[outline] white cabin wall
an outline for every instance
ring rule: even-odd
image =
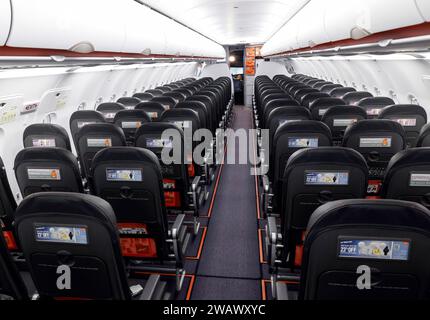
[[[70,115],[80,107],[86,109],[95,109],[99,103],[114,101],[124,96],[130,96],[137,92],[141,92],[154,87],[189,77],[198,77],[199,63],[185,63],[158,64],[117,66],[102,66],[75,68],[41,68],[6,70],[0,72],[0,103],[7,102],[6,106],[11,106],[12,121],[0,125],[0,154],[5,164],[12,190],[19,202],[21,198],[13,170],[15,156],[23,147],[22,135],[24,130],[28,125],[45,121],[56,123],[66,128],[70,136],[69,121]],[[38,102],[39,106],[37,111],[26,114],[20,114],[20,110],[30,102]],[[4,122],[4,110],[3,107],[0,111],[0,123]],[[55,95],[60,93],[59,98]]]
[[[430,54],[421,54],[417,57],[412,55],[402,54],[390,54],[392,55],[379,56],[365,55],[346,57],[325,57],[297,58],[286,60],[287,67],[293,69],[295,73],[300,73],[338,83],[344,86],[350,86],[360,90],[368,91],[375,96],[385,96],[390,97],[397,103],[411,104],[410,103],[422,105],[430,117]]]

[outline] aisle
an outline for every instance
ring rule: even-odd
[[[192,295],[192,299],[261,299],[261,270],[259,260],[258,226],[256,210],[255,177],[250,175],[251,165],[225,165],[222,172],[204,247],[197,271],[197,276]],[[248,129],[252,127],[252,113],[250,108],[235,106],[235,120],[233,124],[233,129],[243,128]],[[238,144],[235,145],[236,159],[238,159]]]

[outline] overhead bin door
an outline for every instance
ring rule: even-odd
[[[123,4],[127,13],[126,26],[126,43],[123,51],[129,53],[140,53],[148,55],[154,54],[161,55],[166,54],[166,39],[163,16],[148,8],[134,1],[130,1]]]
[[[9,33],[11,20],[11,13],[10,2],[8,1],[0,1],[0,46],[4,46],[7,39]]]
[[[98,51],[121,52],[125,42],[125,22],[128,17],[122,11],[124,2],[120,0],[31,0],[12,0],[13,16],[13,25],[11,34],[7,46],[22,47],[70,50],[85,52]]]

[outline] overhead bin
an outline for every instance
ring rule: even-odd
[[[305,11],[300,12],[294,18],[299,26],[297,30],[297,48],[306,47],[313,47],[319,44],[324,43],[329,41],[329,39],[326,32],[324,32],[325,28],[325,20],[324,14],[326,7],[326,1],[311,1]],[[313,17],[312,21],[306,20],[309,16]]]
[[[163,24],[165,17],[142,5],[134,1],[123,2],[125,6],[127,2],[128,8],[124,8],[127,13],[126,26],[126,41],[122,52],[133,53],[141,53],[146,55],[159,54],[166,54],[166,37]]]
[[[7,39],[9,33],[11,21],[11,11],[10,2],[8,1],[0,1],[0,46],[4,45]]]
[[[304,48],[311,48],[317,45],[342,40],[353,39],[357,40],[373,34],[420,24],[430,20],[430,5],[428,0],[354,0],[345,1],[341,0],[313,0],[271,38],[262,49],[262,54],[265,56],[282,53]],[[297,41],[297,46],[293,45]]]
[[[126,16],[122,14],[121,1],[113,0],[75,0],[71,1],[61,0],[12,0],[13,14],[13,24],[10,37],[7,43],[8,46],[17,47],[52,49],[70,50],[85,53],[96,51],[122,52],[126,37],[125,23]]]
[[[190,57],[195,56],[211,58],[225,58],[225,50],[219,45],[184,26],[133,0],[31,0],[12,0],[13,24],[11,33],[6,45],[11,47],[45,49],[66,50],[80,53],[103,52],[125,53],[151,55],[185,56]],[[1,7],[10,1],[1,1],[0,9],[0,18],[8,11]],[[0,39],[3,32],[3,21],[8,19],[0,19]]]

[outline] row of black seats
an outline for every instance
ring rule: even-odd
[[[199,206],[205,195],[198,191],[202,185],[197,170],[191,170],[185,162],[164,164],[160,161],[162,149],[184,155],[185,143],[183,130],[189,127],[195,130],[202,128],[198,112],[189,108],[180,108],[176,105],[161,114],[157,121],[150,122],[147,115],[139,119],[133,118],[121,119],[121,125],[109,123],[100,111],[78,111],[72,115],[70,122],[71,131],[78,155],[78,161],[71,151],[71,145],[66,130],[56,125],[48,124],[35,124],[25,130],[23,139],[25,148],[16,156],[15,167],[16,178],[24,198],[17,211],[7,182],[1,185],[11,194],[4,201],[11,204],[1,216],[4,240],[0,242],[0,251],[7,262],[0,261],[0,266],[10,271],[5,279],[0,278],[0,293],[8,294],[15,298],[27,298],[13,283],[19,276],[9,276],[11,271],[10,251],[17,261],[24,259],[35,283],[40,298],[127,299],[137,294],[140,298],[160,298],[165,284],[155,275],[148,280],[144,289],[134,286],[131,291],[124,280],[126,276],[125,270],[132,275],[143,272],[176,274],[176,290],[180,290],[185,277],[184,264],[184,254],[192,235],[188,230],[184,212],[190,209],[194,214],[194,235],[198,232],[199,225],[197,219]],[[73,275],[72,289],[63,291],[55,286],[57,277],[57,267],[63,264],[69,266]],[[218,93],[223,96],[231,90],[231,81],[221,78],[200,89],[200,95],[204,89],[218,97]],[[134,126],[133,143],[129,140],[128,147],[122,125],[127,121],[140,123]],[[163,139],[164,130],[175,131],[175,139]],[[137,110],[122,110],[113,119]],[[232,101],[228,101],[223,108],[225,118]],[[176,213],[175,221],[169,221],[167,212]],[[29,228],[34,228],[29,238]],[[23,224],[26,231],[20,232]],[[96,196],[87,195],[88,191]]]
[[[430,177],[430,149],[426,147],[407,149],[407,135],[400,121],[384,120],[366,120],[367,112],[360,107],[337,105],[334,99],[313,91],[302,90],[303,98],[297,95],[280,98],[280,95],[289,95],[281,87],[298,81],[282,76],[277,76],[277,90],[272,80],[262,77],[256,80],[255,112],[257,124],[262,110],[268,107],[270,116],[263,117],[264,123],[269,126],[260,126],[270,130],[269,176],[262,178],[264,188],[263,199],[263,209],[267,215],[266,240],[268,260],[273,277],[273,296],[281,295],[278,279],[289,279],[297,277],[297,270],[302,270],[301,288],[307,288],[307,277],[302,274],[312,267],[312,271],[308,276],[318,281],[316,275],[321,276],[315,265],[308,265],[307,255],[311,249],[306,247],[310,232],[315,227],[312,222],[314,215],[324,215],[332,202],[339,201],[337,208],[336,202],[332,205],[341,211],[342,199],[364,199],[369,193],[373,195],[372,179],[385,179],[381,195],[387,198],[413,201],[429,207],[428,192]],[[339,272],[338,276],[320,278],[321,292],[312,287],[314,297],[341,297],[335,286],[350,286],[350,281],[356,277],[345,278],[345,272]],[[346,130],[342,134],[342,147],[333,147],[333,133],[329,126],[313,115],[308,106],[328,109],[331,100],[334,104],[325,113],[322,119],[333,111],[332,121],[343,121]],[[422,107],[393,106],[384,109],[402,111],[395,116],[413,119],[422,126],[428,121]],[[372,263],[380,258],[370,255],[360,256],[358,244],[368,247],[375,244],[382,245],[384,241],[378,242],[376,233],[373,238],[352,238],[358,245],[347,250],[357,250],[357,255],[350,258],[366,258]],[[354,205],[364,207],[371,206],[372,210],[378,211],[383,202],[370,202],[366,200],[355,200]],[[365,220],[369,217],[363,215],[362,220],[355,219],[354,224],[363,223],[368,230],[375,219]],[[350,291],[345,289],[346,298],[361,296],[353,286]],[[343,222],[334,220],[326,227],[335,229]],[[363,116],[361,121],[354,119],[359,114]],[[397,218],[394,218],[386,224],[395,223]],[[363,294],[362,297],[369,298],[373,295]],[[260,152],[264,152],[264,146],[260,145]],[[352,260],[350,266],[360,260]],[[335,117],[338,110],[341,118]],[[354,120],[347,124],[345,119]],[[312,85],[323,84],[316,81]],[[300,106],[297,99],[306,107]],[[407,205],[399,202],[400,207]],[[343,246],[341,241],[336,247]],[[344,112],[349,108],[351,113]],[[388,199],[383,203],[391,203]],[[382,292],[377,291],[375,297]]]
[[[369,190],[369,195],[378,196],[388,161],[397,153],[411,145],[419,147],[424,147],[428,146],[430,127],[427,123],[427,116],[425,111],[422,107],[414,105],[394,105],[383,108],[379,120],[366,120],[367,116],[365,111],[362,107],[341,105],[335,105],[340,102],[338,98],[322,98],[314,92],[305,94],[313,111],[317,110],[324,111],[323,121],[319,121],[307,107],[299,106],[297,100],[285,99],[279,99],[279,93],[274,94],[272,90],[282,90],[275,82],[263,76],[256,79],[256,89],[257,101],[263,101],[260,109],[256,101],[255,110],[257,120],[259,110],[266,108],[263,124],[259,128],[268,130],[269,138],[269,145],[264,147],[260,145],[261,151],[270,150],[266,155],[269,160],[269,180],[277,184],[275,180],[281,179],[286,162],[291,154],[303,147],[331,146],[332,145],[352,148],[360,152],[366,159],[370,168],[370,179],[373,183]],[[298,82],[295,80],[281,75],[274,78],[283,85]],[[349,92],[348,95],[362,96],[362,93]],[[364,99],[368,102],[370,98],[362,98],[357,104],[362,105]],[[383,100],[386,98],[371,98]],[[320,81],[313,85],[322,84]],[[274,85],[279,89],[273,89]]]
[[[293,107],[304,106],[307,110],[295,111],[298,115],[294,118],[292,109],[284,117],[288,116],[294,120],[309,119],[322,121],[331,129],[335,142],[340,142],[347,127],[362,120],[371,119],[386,119],[400,123],[405,129],[408,146],[414,147],[429,135],[430,127],[421,132],[427,121],[427,113],[420,105],[396,105],[392,99],[385,97],[373,97],[370,93],[357,91],[353,88],[347,88],[321,80],[310,78],[289,78],[285,76],[275,76],[274,81],[262,75],[256,79],[255,88],[255,103],[257,119],[262,128],[269,129],[274,116],[278,117],[283,113],[279,110],[271,115],[272,111],[281,107]]]

